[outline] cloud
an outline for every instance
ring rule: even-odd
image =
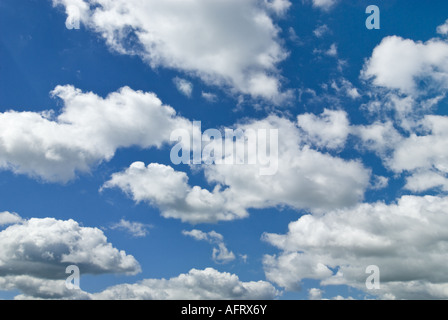
[[[336,57],[338,55],[338,51],[337,46],[334,42],[330,47],[325,53],[327,55],[332,57]]]
[[[395,173],[403,175],[406,179],[405,189],[415,192],[422,192],[434,189],[441,191],[448,191],[447,168],[447,156],[445,142],[447,136],[445,128],[448,123],[446,116],[429,115],[446,96],[448,85],[448,42],[439,38],[435,38],[426,42],[416,41],[395,36],[384,38],[380,44],[375,48],[371,57],[366,63],[361,74],[362,78],[369,81],[372,90],[368,94],[372,99],[366,106],[368,111],[386,120],[378,121],[371,125],[357,127],[353,130],[361,138],[363,146],[376,152],[381,158],[385,167]],[[438,33],[443,33],[444,24],[438,28]]]
[[[317,288],[312,288],[308,290],[308,294],[309,300],[322,300],[323,291],[321,289]]]
[[[359,125],[351,127],[351,133],[360,139],[359,148],[375,152],[381,159],[386,168],[396,174],[403,174],[406,179],[405,189],[415,192],[421,192],[433,189],[438,189],[442,191],[448,191],[448,154],[447,150],[448,132],[446,128],[448,125],[448,117],[437,115],[425,115],[413,125],[414,129],[407,135],[403,135],[395,128],[394,123],[390,120],[383,122],[378,121],[369,125]]]
[[[354,208],[331,211],[319,216],[315,215],[305,215],[289,225],[288,233],[283,235],[265,232],[263,239],[281,250],[279,255],[265,255],[264,264],[267,279],[290,290],[297,290],[302,279],[316,279],[321,281],[321,285],[348,285],[383,298],[409,299],[422,298],[447,298],[448,278],[445,269],[448,244],[447,232],[445,226],[448,221],[448,198],[429,196],[402,196],[396,203],[388,204],[380,202],[369,204],[361,204]],[[380,270],[381,289],[368,291],[364,285],[368,275],[365,271],[368,265],[377,265]]]
[[[320,49],[316,48],[313,51],[314,54],[319,55],[319,58],[321,58],[323,54],[329,57],[334,57],[335,59],[338,55],[338,48],[336,43],[332,43],[329,48],[325,50]],[[338,63],[338,69],[341,69],[344,62],[341,61],[343,60],[339,60]]]
[[[211,103],[213,103],[217,101],[218,99],[217,95],[209,92],[204,92],[203,90],[201,94],[202,98],[203,98],[207,101]]]
[[[274,12],[278,15],[282,15],[286,13],[292,4],[289,0],[264,0],[264,3],[268,9],[272,10]]]
[[[0,212],[0,226],[2,226],[20,223],[22,220],[22,218],[16,213],[4,212]]]
[[[82,275],[87,274],[99,275],[113,273],[136,274],[141,271],[140,265],[133,256],[115,248],[107,240],[102,231],[96,228],[83,227],[73,220],[58,220],[51,218],[32,218],[28,220],[23,220],[15,214],[7,216],[16,218],[7,220],[13,224],[0,232],[0,286],[0,290],[18,290],[22,293],[15,298],[20,299],[36,298],[47,299],[89,299],[89,294],[80,290],[70,290],[66,288],[65,281],[68,276],[65,271],[67,266],[72,265],[78,266]],[[4,212],[0,217],[5,218]]]
[[[113,247],[107,240],[102,231],[96,228],[82,227],[74,220],[63,221],[50,218],[39,219],[33,218],[10,226],[4,230],[0,231],[0,245],[2,249],[0,253],[0,277],[12,275],[27,275],[47,279],[66,279],[65,267],[73,264],[78,266],[84,274],[124,273],[133,274],[140,272],[140,267],[134,257]]]
[[[327,11],[329,11],[337,2],[337,0],[312,0],[312,3],[314,7]]]
[[[187,80],[177,77],[173,79],[174,84],[175,84],[178,91],[187,97],[191,98],[193,90],[193,84]]]
[[[154,94],[133,90],[126,86],[103,98],[91,92],[84,92],[69,85],[56,87],[51,95],[62,100],[63,108],[57,116],[54,111],[39,112],[24,112],[8,111],[0,114],[0,168],[11,170],[16,173],[29,175],[53,182],[66,182],[75,178],[77,173],[86,173],[101,162],[110,160],[118,148],[137,146],[144,148],[159,147],[168,142],[172,131],[176,128],[190,128],[191,126],[187,120],[177,116],[175,110],[163,104]]]
[[[228,165],[224,164],[210,165],[204,168],[205,177],[209,183],[216,183],[224,188],[232,204],[241,204],[247,208],[263,208],[279,206],[288,206],[299,210],[308,209],[316,212],[325,208],[330,208],[350,206],[355,204],[362,198],[371,173],[358,161],[349,161],[313,150],[305,141],[296,123],[284,118],[270,116],[262,120],[254,121],[236,126],[243,131],[263,129],[267,130],[278,129],[278,169],[276,174],[263,176],[259,174],[261,164],[253,165]],[[241,144],[238,148],[242,149],[243,139],[238,139],[237,143]],[[267,142],[272,151],[273,142]]]
[[[322,148],[335,149],[339,149],[343,148],[350,132],[350,124],[346,112],[341,110],[334,110],[324,109],[323,113],[318,116],[308,113],[302,114],[297,117],[298,121],[298,125],[305,133],[303,138],[311,144]]]
[[[183,230],[182,233],[183,235],[191,237],[199,241],[207,241],[211,243],[216,243],[223,242],[223,236],[217,232],[213,231],[207,233],[197,229],[194,229],[190,231]]]
[[[446,20],[445,23],[437,27],[437,33],[443,35],[448,35],[448,20]]]
[[[93,295],[93,299],[103,299],[107,300],[116,299],[122,300],[129,299],[136,300],[140,299],[151,300],[254,300],[271,300],[278,296],[279,292],[275,289],[273,285],[265,281],[257,281],[243,282],[239,280],[238,276],[228,273],[223,273],[211,268],[207,268],[203,270],[192,269],[186,274],[182,274],[177,277],[166,279],[149,279],[143,280],[135,284],[124,284],[111,287],[98,294]]]
[[[361,97],[361,96],[357,88],[355,88],[351,82],[344,78],[342,78],[337,81],[333,80],[331,83],[331,88],[335,90],[337,93],[341,93],[341,92],[352,99],[355,100]]]
[[[391,154],[403,139],[402,135],[396,130],[392,121],[388,120],[389,121],[383,122],[377,121],[371,124],[367,125],[359,125],[351,127],[351,132],[361,140],[361,148],[372,151],[376,153],[381,157],[385,159]]]
[[[438,187],[447,190],[448,182],[446,177],[448,173],[448,155],[447,148],[448,130],[446,129],[448,125],[448,117],[435,115],[426,115],[420,123],[423,132],[419,134],[412,133],[409,137],[403,138],[401,142],[396,146],[391,157],[385,160],[388,166],[394,171],[398,173],[404,172],[412,175],[408,179],[406,186],[407,189],[418,192]]]
[[[383,39],[381,43],[374,49],[372,56],[366,63],[362,72],[362,78],[369,80],[376,86],[382,87],[393,90],[398,90],[402,93],[415,96],[422,92],[421,83],[425,83],[425,90],[432,88],[443,89],[445,92],[448,87],[448,43],[439,39],[433,39],[424,43],[402,38],[397,36],[390,36]]]
[[[91,299],[91,295],[81,289],[71,290],[66,287],[65,279],[63,280],[44,279],[27,275],[16,275],[12,276],[8,276],[0,277],[0,290],[17,290],[21,293],[14,297],[15,300],[52,300],[50,299],[59,300],[84,300]]]
[[[169,279],[146,279],[134,284],[123,284],[110,287],[98,293],[89,293],[81,289],[71,290],[66,287],[65,283],[67,276],[64,269],[69,265],[75,265],[80,268],[82,285],[82,275],[89,274],[96,275],[110,273],[136,274],[141,271],[140,266],[134,257],[116,249],[108,242],[102,231],[96,228],[83,227],[73,220],[62,221],[51,218],[34,218],[27,220],[21,220],[0,232],[0,290],[17,290],[21,292],[14,299],[162,299],[170,299],[273,299],[280,294],[270,282],[262,281],[241,282],[235,274],[223,273],[211,268],[200,270],[193,269],[188,273]],[[214,231],[206,234],[212,241],[222,242],[222,236]],[[218,256],[227,254],[224,249]]]
[[[228,200],[227,192],[220,192],[220,188],[216,188],[211,192],[198,186],[192,187],[188,185],[188,178],[186,174],[182,172],[175,171],[172,167],[154,163],[147,166],[141,162],[135,162],[128,168],[125,171],[113,174],[110,180],[103,185],[102,189],[113,188],[118,188],[130,196],[135,202],[146,202],[159,208],[162,212],[162,216],[169,218],[175,218],[180,219],[185,222],[196,223],[216,222],[222,220],[226,221],[244,217],[248,214],[243,208],[238,208]]]
[[[323,36],[331,31],[327,25],[325,24],[318,26],[313,32],[316,37],[319,38],[323,37]]]
[[[55,6],[61,5],[67,7],[73,5],[80,7],[81,21],[85,27],[101,35],[109,47],[122,54],[138,55],[153,68],[163,67],[180,71],[198,77],[208,85],[215,85],[227,88],[236,93],[241,93],[279,103],[283,101],[285,96],[281,88],[281,79],[277,65],[288,56],[288,52],[282,47],[279,36],[280,28],[273,22],[273,16],[283,15],[291,4],[288,0],[251,0],[242,2],[238,0],[219,1],[197,0],[180,2],[176,0],[169,0],[161,2],[157,0],[142,1],[136,0],[97,1],[91,0],[52,0]]]
[[[149,234],[148,227],[150,226],[137,222],[133,222],[122,219],[117,223],[113,224],[110,228],[110,229],[115,230],[122,230],[129,233],[130,234],[134,237],[145,237]]]
[[[307,209],[317,212],[324,210],[355,205],[363,198],[364,192],[369,185],[370,173],[359,161],[352,160],[348,161],[312,149],[306,143],[297,125],[287,119],[271,116],[265,119],[236,126],[243,131],[263,129],[267,131],[278,128],[280,140],[273,142],[265,141],[271,150],[277,149],[272,143],[278,144],[278,159],[270,158],[272,162],[278,163],[278,172],[273,175],[260,175],[260,168],[265,166],[259,162],[250,165],[226,164],[225,160],[231,157],[230,152],[224,155],[222,164],[203,165],[204,174],[208,183],[214,186],[213,190],[209,191],[198,186],[189,186],[187,175],[168,166],[159,164],[146,165],[138,161],[123,171],[113,174],[110,180],[105,183],[103,188],[119,188],[137,202],[146,202],[159,208],[164,217],[175,218],[192,223],[206,223],[231,220],[248,217],[248,208],[267,208],[279,206],[288,206],[298,210]],[[237,148],[244,150],[245,139],[240,138],[236,140]],[[328,138],[332,131],[328,130]]]
[[[212,257],[213,260],[217,263],[221,263],[223,264],[228,263],[234,260],[235,260],[235,256],[233,252],[228,250],[224,243],[218,243],[218,247],[213,248]]]
[[[223,236],[215,231],[211,231],[207,233],[196,229],[190,231],[182,230],[182,235],[189,236],[199,241],[205,241],[218,246],[213,248],[212,259],[217,263],[227,263],[232,261],[236,258],[233,252],[228,250],[223,240]]]

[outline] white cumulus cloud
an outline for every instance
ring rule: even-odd
[[[162,67],[173,69],[197,76],[210,85],[222,86],[238,93],[248,94],[255,98],[262,98],[278,103],[284,100],[285,94],[281,88],[281,79],[277,65],[287,57],[288,53],[282,46],[279,36],[280,28],[273,22],[273,16],[283,15],[291,4],[289,0],[249,0],[245,1],[235,0],[218,1],[200,0],[187,1],[169,0],[164,1],[152,0],[142,1],[136,0],[52,0],[55,6],[61,5],[65,7],[76,6],[80,8],[81,22],[89,29],[100,34],[112,49],[123,54],[138,55],[153,68]]]
[[[2,226],[19,223],[20,221],[21,223],[22,219],[17,213],[6,212],[0,212],[0,226]]]
[[[331,211],[320,216],[305,215],[295,222],[290,223],[288,233],[283,235],[279,234],[267,233],[263,236],[265,240],[283,251],[278,255],[267,255],[264,259],[265,270],[268,279],[291,290],[297,289],[302,279],[319,279],[322,285],[331,285],[344,284],[366,291],[365,282],[367,278],[366,267],[374,264],[380,268],[381,289],[367,292],[383,298],[407,299],[412,298],[448,298],[448,278],[445,269],[448,246],[446,224],[448,220],[448,198],[431,196],[404,196],[395,203],[389,205],[381,202],[359,205],[354,208]]]
[[[285,205],[299,210],[308,209],[316,212],[328,209],[355,205],[362,199],[370,179],[370,170],[366,169],[359,161],[353,160],[349,161],[313,150],[306,144],[296,123],[284,118],[272,116],[265,119],[238,126],[242,130],[279,129],[279,140],[271,143],[278,144],[278,159],[270,159],[278,165],[278,172],[272,175],[260,175],[261,164],[223,164],[204,165],[205,178],[211,185],[215,185],[212,191],[196,186],[189,186],[187,174],[175,170],[169,166],[158,164],[150,164],[146,166],[141,162],[136,162],[123,171],[113,174],[110,180],[104,184],[103,189],[118,187],[138,203],[143,201],[160,208],[162,215],[168,218],[176,218],[192,223],[216,222],[222,220],[231,220],[247,217],[249,208],[265,208]],[[238,148],[243,149],[244,139],[237,139]],[[339,130],[336,130],[336,139],[340,138]],[[272,150],[275,146],[266,141]],[[333,133],[329,129],[327,139]],[[226,154],[224,160],[231,155]]]
[[[116,299],[123,300],[127,299],[138,300],[227,300],[268,300],[273,299],[280,294],[273,285],[265,281],[258,281],[242,282],[236,275],[224,272],[220,272],[212,268],[207,268],[203,270],[192,269],[187,273],[168,279],[146,279],[134,284],[123,284],[111,287],[97,294],[92,295],[94,299],[103,299],[107,300]]]
[[[118,148],[137,146],[145,148],[152,147],[159,147],[168,142],[172,131],[178,128],[188,128],[192,127],[186,119],[176,116],[176,112],[171,107],[163,105],[155,94],[132,90],[127,86],[103,98],[91,92],[84,92],[71,86],[58,86],[52,92],[53,96],[62,100],[63,107],[60,113],[52,111],[40,112],[24,112],[8,111],[0,114],[0,168],[12,170],[13,172],[41,178],[48,181],[66,182],[74,178],[77,173],[89,172],[93,166],[111,159]]]

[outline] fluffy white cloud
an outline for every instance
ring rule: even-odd
[[[447,128],[448,124],[448,117],[435,115],[427,115],[419,123],[422,132],[418,134],[413,133],[408,137],[403,139],[396,146],[391,156],[386,159],[386,163],[394,172],[411,174],[407,181],[406,188],[415,192],[419,192],[438,187],[445,191],[448,191],[448,182],[447,178],[448,172],[448,132]]]
[[[16,275],[12,276],[8,276],[0,277],[0,290],[19,290],[21,293],[13,298],[16,300],[48,300],[52,299],[61,300],[84,300],[91,299],[91,295],[88,293],[80,289],[72,290],[67,288],[65,280],[44,279],[27,275]]]
[[[415,172],[413,172],[411,176],[407,177],[405,188],[414,192],[421,192],[429,190],[435,188],[439,188],[446,193],[448,190],[448,178],[446,177],[446,173],[428,170],[418,170]]]
[[[272,10],[274,12],[279,15],[282,15],[287,12],[287,11],[290,7],[292,5],[290,1],[288,0],[264,0],[264,2],[268,9]]]
[[[358,126],[352,130],[362,141],[362,145],[368,149],[374,150],[382,159],[385,167],[398,174],[404,174],[407,180],[405,188],[414,192],[422,192],[430,189],[437,188],[443,191],[448,191],[448,155],[446,146],[448,118],[444,116],[429,115],[446,96],[448,85],[448,42],[439,38],[435,38],[425,42],[415,41],[393,36],[384,39],[375,49],[371,57],[366,63],[362,72],[362,78],[371,80],[372,90],[369,94],[372,99],[367,105],[368,110],[382,117],[386,114],[386,121],[379,122],[366,126]],[[438,32],[444,34],[445,25],[438,27]]]
[[[421,91],[418,84],[423,80],[428,87],[442,87],[445,91],[448,87],[448,43],[439,39],[433,39],[424,43],[402,38],[397,36],[391,36],[383,39],[381,43],[374,49],[372,56],[366,64],[362,73],[362,78],[372,80],[374,85],[391,89],[396,89],[403,93],[411,95],[418,95]]]
[[[288,233],[284,235],[266,233],[263,237],[266,241],[282,250],[279,256],[265,256],[264,262],[267,278],[272,281],[291,290],[296,289],[302,279],[310,278],[321,280],[321,285],[344,284],[366,291],[365,282],[367,278],[366,267],[370,265],[377,265],[380,270],[381,289],[368,292],[383,298],[448,298],[448,276],[445,271],[446,259],[448,247],[448,232],[444,226],[448,223],[448,198],[429,196],[422,197],[412,196],[403,196],[397,203],[388,205],[380,202],[372,204],[363,204],[351,209],[335,210],[319,216],[304,215],[298,221],[290,223]]]
[[[448,35],[448,20],[446,20],[445,23],[437,27],[437,33],[441,34],[442,35]]]
[[[221,164],[206,166],[205,175],[208,181],[230,187],[226,191],[232,194],[233,201],[237,203],[246,203],[246,208],[263,208],[281,205],[285,205],[299,209],[308,209],[318,211],[322,209],[349,206],[358,202],[362,198],[370,176],[370,171],[364,168],[359,161],[348,161],[319,152],[310,148],[307,144],[296,123],[276,116],[271,116],[266,119],[236,126],[244,131],[263,129],[269,130],[278,129],[278,169],[275,175],[259,175],[259,165],[231,165]],[[238,139],[236,143],[243,144],[244,139]],[[266,142],[273,150],[273,142]]]
[[[212,268],[207,268],[203,270],[192,269],[187,273],[168,279],[147,279],[131,284],[122,284],[110,287],[98,293],[90,293],[80,290],[68,290],[65,286],[65,281],[53,280],[45,280],[24,276],[0,278],[0,287],[12,289],[18,289],[23,293],[15,297],[15,299],[70,299],[77,300],[81,299],[88,300],[237,300],[271,300],[282,294],[270,283],[266,281],[256,281],[244,282],[239,279],[237,275],[218,271]]]
[[[14,224],[18,223],[22,221],[22,218],[16,213],[4,212],[0,212],[0,226]]]
[[[111,48],[123,54],[138,55],[146,62],[155,68],[160,66],[178,70],[198,76],[207,84],[227,87],[234,91],[280,103],[285,96],[281,91],[281,85],[277,64],[289,55],[281,45],[278,34],[280,29],[274,23],[272,15],[282,15],[291,4],[288,0],[250,0],[246,1],[234,0],[219,1],[199,0],[188,1],[168,0],[164,1],[114,0],[53,0],[53,5],[75,6],[80,8],[81,22],[88,28],[100,34]]]
[[[125,220],[126,219],[121,219],[118,223],[114,223],[110,228],[114,230],[122,230],[129,233],[134,237],[143,237],[147,236],[149,232],[148,229],[149,226],[145,224],[137,222],[133,222]]]
[[[123,299],[168,300],[264,300],[274,299],[279,293],[270,282],[262,281],[258,281],[242,282],[236,275],[228,273],[223,273],[211,268],[201,270],[193,269],[189,272],[170,279],[149,279],[143,280],[135,284],[124,284],[111,287],[98,294],[93,295],[93,299],[104,299],[108,300],[115,299]]]
[[[212,256],[213,260],[217,263],[227,263],[235,260],[235,256],[233,252],[228,250],[224,242],[223,236],[215,231],[211,231],[207,233],[196,229],[189,231],[185,230],[181,232],[186,236],[190,236],[196,240],[203,241],[207,241],[218,246],[213,248]]]
[[[260,175],[260,168],[265,166],[259,160],[256,164],[225,164],[226,159],[236,155],[223,154],[223,164],[204,165],[205,178],[211,184],[216,184],[212,192],[197,186],[192,187],[188,185],[188,178],[185,173],[176,171],[168,166],[157,164],[150,164],[146,167],[142,162],[135,163],[122,172],[113,174],[110,180],[104,184],[103,188],[118,187],[138,202],[145,201],[160,208],[164,217],[178,218],[191,223],[212,222],[246,217],[248,208],[263,208],[287,205],[293,208],[317,211],[354,205],[363,198],[364,192],[369,185],[370,173],[359,161],[349,161],[313,150],[305,144],[297,124],[287,119],[271,116],[266,119],[236,126],[243,131],[263,129],[268,130],[279,129],[279,141],[269,142],[267,137],[258,137],[265,140],[269,150],[278,149],[278,159],[270,158],[279,166],[275,175]],[[237,149],[244,149],[245,139],[240,138],[236,140]],[[236,159],[243,163],[248,163],[241,159]]]
[[[387,158],[387,155],[391,154],[393,151],[404,138],[402,137],[400,133],[396,130],[392,121],[382,122],[377,121],[372,124],[368,125],[359,125],[351,127],[351,132],[358,137],[361,141],[361,147],[371,151],[373,151],[385,159]]]
[[[322,296],[323,292],[321,289],[317,288],[312,288],[308,290],[309,298],[309,300],[322,300]]]
[[[217,243],[218,247],[214,247],[213,250],[212,255],[212,259],[217,263],[221,263],[223,264],[228,263],[236,259],[234,253],[227,248],[224,243]]]
[[[1,213],[0,218],[6,218],[10,226],[0,232],[0,286],[0,290],[18,290],[22,293],[15,299],[89,299],[91,295],[79,289],[73,290],[68,289],[65,284],[67,276],[66,267],[70,265],[78,266],[81,274],[99,274],[116,273],[135,274],[141,271],[140,266],[133,256],[115,248],[108,241],[102,231],[96,228],[82,227],[76,221],[70,220],[65,221],[48,218],[41,219],[35,218],[27,220],[22,219],[16,214],[9,214]]]
[[[123,284],[111,287],[99,293],[90,293],[79,289],[71,290],[66,287],[65,280],[67,276],[64,268],[73,264],[79,267],[81,274],[95,274],[116,273],[135,274],[140,272],[140,267],[134,257],[116,249],[108,242],[102,231],[96,228],[83,227],[73,220],[63,221],[50,218],[24,220],[15,215],[0,214],[4,217],[16,217],[16,223],[0,232],[0,290],[17,290],[21,292],[14,299],[254,299],[273,299],[280,294],[270,282],[262,281],[241,282],[235,274],[222,273],[210,268],[203,270],[193,269],[188,273],[169,279],[147,279],[134,284]],[[204,234],[209,239],[222,243],[222,236],[214,232]],[[191,234],[201,238],[199,233],[191,232]]]
[[[338,53],[338,49],[336,44],[334,42],[330,47],[325,53],[327,55],[333,57],[337,57]]]
[[[66,279],[65,270],[66,266],[74,264],[78,266],[84,274],[123,273],[132,274],[140,273],[140,267],[134,257],[116,249],[109,243],[102,231],[96,228],[82,227],[75,221],[71,220],[64,221],[51,218],[39,219],[33,218],[10,226],[0,232],[0,245],[2,249],[0,253],[0,277],[20,275],[25,275],[48,279]]]
[[[304,138],[313,145],[323,148],[336,149],[343,148],[350,131],[350,124],[346,112],[341,110],[333,110],[325,109],[322,114],[318,116],[308,113],[302,114],[297,117],[299,126],[305,133]]]
[[[428,168],[433,168],[446,172],[448,169],[448,153],[447,149],[448,143],[447,136],[448,138],[448,116],[427,115],[423,120],[421,124],[425,133],[419,135],[415,134],[411,134],[408,138],[404,139],[396,148],[390,164],[395,171],[412,170]]]
[[[215,222],[221,220],[231,220],[247,216],[247,212],[243,208],[239,208],[228,200],[227,192],[222,192],[217,188],[210,192],[197,186],[191,188],[188,184],[188,178],[185,173],[176,171],[171,167],[159,164],[150,164],[147,166],[141,162],[136,162],[123,172],[113,174],[110,180],[103,185],[102,189],[117,187],[133,198],[137,202],[147,202],[152,205],[159,207],[164,217],[169,218],[175,218],[192,223]]]
[[[178,91],[184,95],[191,98],[193,90],[193,85],[190,81],[177,77],[173,79],[174,84],[175,84]]]
[[[147,147],[159,147],[169,140],[171,132],[176,128],[191,128],[189,122],[183,118],[176,116],[176,112],[170,106],[164,106],[155,94],[137,91],[124,87],[104,98],[90,92],[85,93],[71,86],[57,86],[51,94],[61,99],[64,107],[57,116],[54,111],[40,112],[22,112],[8,111],[0,114],[0,168],[9,169],[17,173],[26,174],[50,181],[65,182],[74,178],[77,172],[89,172],[92,166],[111,159],[118,148],[134,146]]]

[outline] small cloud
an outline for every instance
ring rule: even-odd
[[[347,60],[342,59],[338,59],[337,64],[338,62],[337,68],[339,72],[342,72],[344,68],[344,66],[345,68],[348,64]]]
[[[437,33],[443,35],[448,35],[448,19],[447,19],[444,24],[441,25],[437,27]]]
[[[290,27],[288,30],[289,35],[289,39],[294,43],[297,45],[303,45],[303,43],[300,38],[297,34],[293,27]]]
[[[215,263],[220,263],[224,264],[232,261],[236,258],[234,253],[228,249],[225,245],[223,236],[215,231],[211,231],[207,233],[196,229],[189,231],[183,230],[182,233],[183,235],[191,237],[198,241],[205,241],[218,246],[213,248],[212,254],[212,258]]]
[[[234,260],[235,260],[235,256],[233,252],[228,250],[224,243],[219,243],[217,248],[213,248],[212,257],[213,261],[215,261],[215,263],[221,263],[223,264],[228,263]]]
[[[279,16],[281,16],[285,14],[292,4],[291,3],[289,0],[264,0],[264,2],[268,9],[269,9],[275,13]]]
[[[322,300],[323,292],[321,289],[317,288],[312,288],[308,290],[308,296],[309,300]]]
[[[215,103],[218,99],[217,95],[212,93],[202,91],[202,98],[211,103]]]
[[[336,4],[337,0],[312,0],[313,7],[321,9],[325,11],[328,11]]]
[[[361,98],[361,95],[356,87],[354,87],[352,83],[346,79],[342,78],[338,80],[339,81],[333,80],[331,83],[331,88],[335,90],[338,93],[340,93],[354,100]]]
[[[329,27],[325,24],[322,25],[317,27],[313,32],[316,37],[319,38],[323,37],[325,34],[330,33],[331,29],[330,31]]]
[[[313,54],[318,55],[320,58],[323,54],[324,55],[331,57],[337,58],[338,53],[338,49],[336,44],[334,42],[330,47],[330,48],[325,50],[316,48],[313,50]],[[338,68],[339,70],[339,65]]]
[[[338,53],[337,45],[334,42],[330,47],[325,53],[327,55],[332,57],[336,57]]]
[[[137,222],[133,222],[122,219],[117,223],[114,224],[109,228],[113,230],[118,230],[127,232],[133,236],[134,237],[144,237],[148,235],[149,233],[148,229],[149,225],[144,224]]]
[[[387,177],[374,175],[372,179],[371,188],[374,190],[378,190],[386,188],[388,186],[389,180]]]
[[[242,263],[247,263],[248,255],[246,254],[239,254],[240,259],[244,262]]]
[[[184,95],[189,98],[191,98],[193,90],[193,85],[190,81],[177,77],[176,76],[173,80],[173,82],[175,85],[178,91]]]

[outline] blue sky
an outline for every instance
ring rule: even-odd
[[[0,0],[0,128],[0,259],[0,298],[35,298],[274,299],[370,299],[447,298],[448,279],[441,267],[446,265],[447,235],[443,227],[448,221],[448,173],[446,92],[448,88],[448,3],[434,0],[429,6],[421,1],[264,0],[230,1],[195,0],[184,2],[170,0],[163,3],[113,0]],[[247,128],[279,129],[279,170],[274,176],[259,176],[251,165],[174,165],[170,158],[172,130],[191,127],[192,121],[201,121],[202,129]],[[65,289],[65,266],[80,265],[81,290]],[[381,273],[381,289],[369,290],[365,285],[367,265],[377,265]],[[369,31],[365,26],[367,5],[380,7],[381,29]],[[67,29],[65,20],[79,19],[81,29]],[[177,87],[180,80],[190,91]]]

